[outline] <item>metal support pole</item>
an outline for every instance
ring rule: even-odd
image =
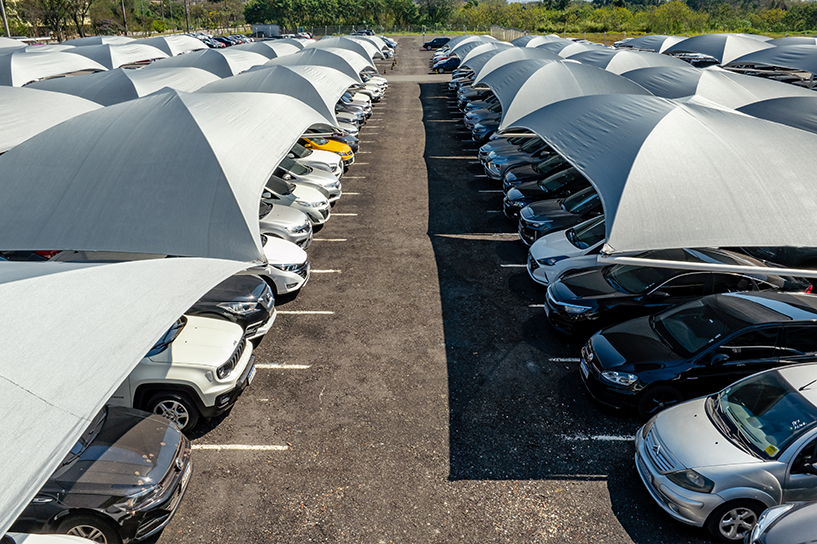
[[[128,33],[128,29],[126,15],[124,0],[121,0],[121,5],[123,20],[123,24],[125,32],[126,37]]]
[[[185,15],[186,25],[186,32],[189,33],[190,31],[190,20],[187,0],[184,0]]]
[[[2,17],[4,29],[7,37],[11,38],[10,28],[9,26],[7,17],[3,0],[0,0],[0,14]]]

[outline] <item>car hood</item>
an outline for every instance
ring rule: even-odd
[[[622,295],[612,287],[606,280],[603,273],[604,268],[593,268],[569,273],[565,275],[552,287],[556,290],[554,294],[558,296],[559,300],[567,302],[571,300],[589,298],[593,299],[613,295]]]
[[[308,221],[308,217],[301,211],[288,206],[284,206],[279,204],[274,204],[269,213],[260,220],[261,227],[262,232],[264,223],[286,226],[284,227],[302,225]]]
[[[683,359],[680,355],[676,353],[656,335],[650,324],[650,317],[641,317],[601,330],[590,339],[600,367],[604,370],[612,370],[635,373],[673,366]]]
[[[197,303],[197,305],[204,303],[211,305],[231,301],[255,301],[263,293],[263,289],[266,284],[264,280],[257,276],[249,275],[236,275],[228,278],[204,295]]]
[[[658,432],[659,440],[683,467],[694,469],[716,466],[738,464],[761,463],[762,461],[739,448],[715,428],[706,413],[705,407],[706,397],[702,397],[669,408],[659,413],[653,427],[653,432]]]
[[[341,160],[338,154],[327,151],[311,149],[312,153],[308,156],[302,159],[306,161],[317,162],[328,164],[339,164]]]
[[[533,198],[540,197],[538,198],[553,196],[550,192],[542,190],[538,181],[530,181],[521,184],[514,189],[518,195],[518,199],[529,198]]]
[[[321,202],[328,203],[328,201],[324,195],[318,189],[302,185],[296,183],[295,188],[292,192],[297,199],[301,199],[310,202]]]
[[[523,216],[526,220],[535,221],[539,221],[552,220],[556,218],[561,218],[574,217],[574,215],[566,211],[562,208],[559,200],[553,199],[534,202],[522,210],[527,210]]]
[[[534,163],[527,163],[529,164],[516,165],[508,169],[508,173],[512,173],[519,179],[527,179],[541,175],[533,167]]]
[[[568,241],[565,230],[560,230],[546,235],[535,241],[530,247],[529,251],[535,260],[558,256],[579,256],[582,251]]]
[[[73,493],[106,494],[119,497],[132,494],[141,488],[157,485],[172,467],[182,439],[181,432],[168,419],[140,411],[119,407],[106,407],[107,414],[101,429],[78,458],[56,470],[46,485],[55,486]]]
[[[267,237],[267,242],[264,246],[264,252],[268,262],[271,264],[301,264],[307,262],[307,256],[306,252],[294,243],[277,238],[271,237]]]
[[[221,319],[187,315],[187,322],[181,332],[166,349],[148,359],[156,363],[191,364],[197,366],[211,366],[215,368],[223,364],[229,359],[239,342],[243,341],[244,330],[235,323]]]

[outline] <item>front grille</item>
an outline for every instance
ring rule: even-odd
[[[328,208],[320,210],[319,211],[323,218],[327,218],[330,212],[330,209]]]
[[[310,266],[308,261],[304,263],[303,263],[293,270],[290,270],[305,279],[308,275]]]
[[[236,366],[242,355],[246,345],[246,342],[243,337],[239,341],[233,353],[226,363],[220,367],[220,369],[224,368],[226,372],[224,375],[225,377],[229,375]]]
[[[644,450],[653,466],[661,473],[664,474],[679,470],[679,465],[675,459],[666,451],[666,447],[661,443],[653,428],[648,433],[644,440]]]
[[[539,265],[534,257],[529,253],[528,256],[528,266],[530,271],[532,272],[539,268]]]

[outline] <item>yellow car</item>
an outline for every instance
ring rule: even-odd
[[[344,143],[321,137],[316,137],[303,137],[300,142],[304,147],[319,150],[333,152],[341,156],[344,166],[347,167],[354,163],[354,154],[350,146]]]

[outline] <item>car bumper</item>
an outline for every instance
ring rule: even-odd
[[[521,205],[516,205],[510,201],[506,198],[503,199],[503,212],[506,217],[513,220],[518,220],[521,209],[529,203],[524,203]]]
[[[637,405],[638,400],[631,391],[613,387],[609,387],[603,382],[597,367],[586,359],[585,349],[582,349],[580,364],[580,376],[585,387],[593,399],[602,404],[615,409],[622,409],[633,410]]]
[[[659,473],[651,464],[645,451],[645,447],[640,428],[636,435],[635,444],[636,448],[635,463],[638,474],[651,497],[665,512],[678,521],[690,525],[701,527],[705,524],[710,513],[724,502],[718,494],[701,494],[688,491],[683,489],[669,481],[667,477]]]
[[[222,414],[230,409],[253,379],[255,372],[255,362],[256,356],[252,354],[233,388],[226,392],[220,394],[216,397],[214,406],[205,407],[202,411],[202,416],[206,418],[212,418]]]
[[[265,321],[250,325],[245,331],[245,335],[247,339],[251,340],[262,337],[270,330],[278,314],[273,306],[271,313],[270,311],[269,316]]]
[[[347,168],[353,164],[354,164],[355,160],[355,156],[353,154],[350,158],[346,159],[343,160],[343,164],[345,168]]]
[[[536,261],[529,253],[526,268],[532,280],[541,285],[548,286],[550,282],[545,267],[536,262]]]

